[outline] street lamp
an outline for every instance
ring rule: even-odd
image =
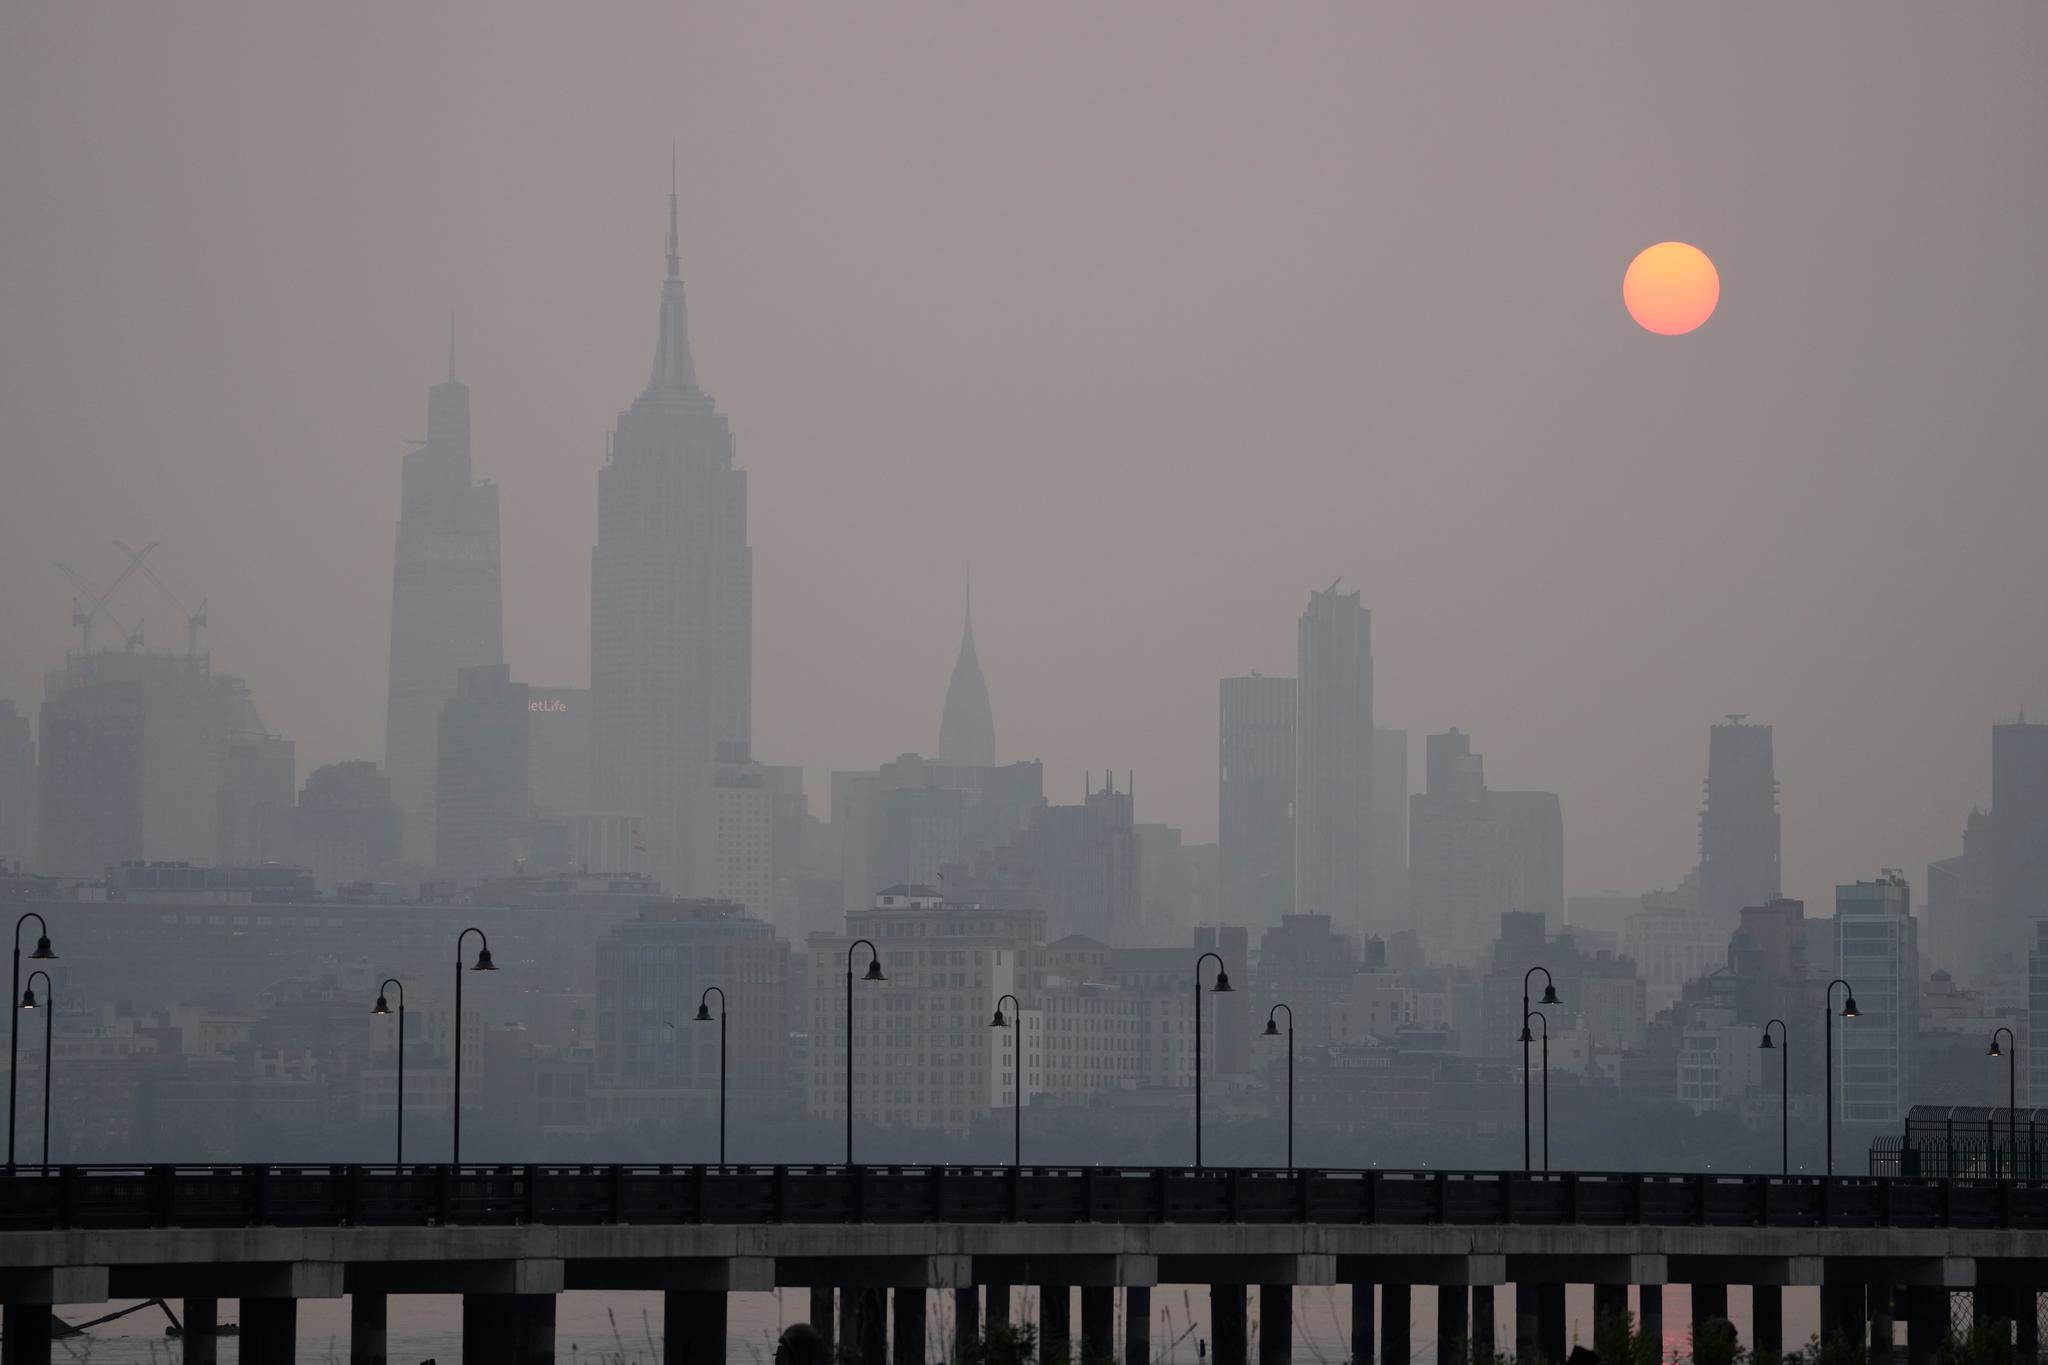
[[[33,986],[34,980],[39,976],[45,981],[45,995],[43,1006],[48,1012],[45,1016],[45,1059],[43,1071],[42,1166],[47,1171],[50,1152],[51,1092],[54,1022],[54,985],[47,971],[39,970],[31,973],[28,986],[20,999],[20,1008],[26,1010],[38,1009],[38,1005]]]
[[[846,1163],[850,1168],[853,1163],[853,1062],[854,1056],[853,1031],[853,964],[856,948],[865,945],[870,949],[870,962],[862,980],[880,983],[886,979],[880,967],[878,950],[870,940],[861,937],[849,945],[847,956],[846,985],[846,1070],[845,1075],[846,1097]]]
[[[1850,984],[1838,977],[1829,983],[1824,994],[1825,1049],[1824,1054],[1824,1106],[1826,1122],[1826,1174],[1831,1177],[1833,1173],[1833,1119],[1835,1103],[1832,1057],[1833,990],[1838,984],[1844,988],[1845,1000],[1840,1016],[1846,1019],[1857,1017],[1859,1012]]]
[[[476,934],[480,944],[477,958],[470,971],[496,971],[484,932],[473,925],[458,935],[455,985],[453,1129],[452,1166],[459,1167],[460,1158],[463,1009],[463,991],[464,969],[461,958],[463,942],[469,934]]]
[[[1202,962],[1213,957],[1217,963],[1217,971],[1212,990],[1218,993],[1230,992],[1232,988],[1222,958],[1214,951],[1206,951],[1199,956],[1195,966],[1194,1053],[1195,1109],[1195,1153],[1194,1166],[1198,1171],[1202,1166],[1202,1088],[1201,991],[1200,977]]]
[[[1005,993],[997,1000],[990,1028],[1006,1028],[1007,1024],[1001,1003],[1008,999],[1019,1014],[1014,1050],[1013,1065],[1014,1092],[1013,1105],[1013,1167],[1021,1168],[1021,1079],[1022,1065],[1021,1004],[1014,994]]]
[[[722,1168],[726,1163],[726,1123],[727,1101],[726,1095],[727,1057],[726,996],[721,987],[714,985],[707,987],[700,998],[700,1005],[694,1017],[693,1022],[710,1022],[712,1017],[708,1008],[708,996],[715,991],[720,996],[720,1010],[718,1015],[720,1060],[719,1065],[719,1164]]]
[[[2006,1057],[2008,1061],[2009,1085],[2008,1121],[2009,1127],[2008,1156],[2011,1164],[2010,1176],[2015,1179],[2018,1174],[2018,1154],[2016,1134],[2016,1073],[2017,1051],[2016,1037],[2010,1028],[2001,1026],[1993,1032],[1988,1054],[1992,1058]],[[2002,1032],[2011,1043],[2011,1053],[2002,1052],[1998,1039]]]
[[[1287,1168],[1291,1170],[1294,1166],[1293,1147],[1294,1112],[1294,1017],[1290,1006],[1282,1002],[1274,1005],[1270,1010],[1263,1037],[1279,1037],[1275,1014],[1280,1010],[1286,1010],[1289,1016],[1287,1032]]]
[[[1789,1177],[1789,1037],[1784,1020],[1774,1018],[1765,1024],[1759,1045],[1760,1050],[1781,1050],[1781,1173]],[[1770,1030],[1773,1025],[1778,1026],[1780,1039],[1785,1040],[1782,1049],[1774,1043]]]
[[[397,1021],[397,1088],[395,1164],[403,1166],[403,1129],[405,1038],[405,1004],[403,983],[396,978],[387,978],[378,988],[379,992],[372,1010],[373,1016],[386,1016],[392,1013],[387,1003],[385,987],[396,987],[398,996]]]
[[[37,919],[39,935],[35,949],[30,955],[32,960],[55,960],[58,956],[52,950],[45,922],[40,914],[31,911],[25,913],[17,920],[13,953],[13,975],[9,999],[19,999],[22,986],[20,972],[21,952],[20,939],[22,927],[29,918]],[[11,1019],[7,1153],[6,1164],[10,1171],[15,1166],[16,1148],[15,1120],[18,1062],[19,1015],[17,1010]]]
[[[1530,1014],[1529,983],[1534,974],[1540,971],[1546,978],[1546,987],[1538,1005],[1561,1005],[1550,972],[1543,966],[1533,966],[1525,972],[1522,1000],[1524,1023],[1520,1038],[1523,1054],[1524,1142],[1525,1173],[1532,1169],[1530,1133],[1529,1046],[1533,1040],[1527,1021]],[[1547,1167],[1547,1020],[1544,1028],[1546,1104],[1545,1124],[1546,1132],[1546,1171]]]
[[[1548,1088],[1548,1046],[1547,1017],[1539,1011],[1531,1011],[1525,1015],[1519,1042],[1524,1043],[1525,1066],[1524,1086],[1525,1092],[1525,1171],[1528,1134],[1527,1096],[1527,1045],[1534,1041],[1528,1024],[1532,1018],[1542,1025],[1541,1035],[1542,1107],[1543,1111],[1542,1130],[1543,1170],[1547,1173],[1550,1168],[1548,1146],[1548,1117],[1549,1111]]]

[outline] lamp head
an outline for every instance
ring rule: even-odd
[[[1218,993],[1229,993],[1233,991],[1227,972],[1220,965],[1212,990]]]
[[[49,937],[45,934],[39,935],[35,949],[30,955],[33,960],[56,960],[58,956],[52,949]]]
[[[382,1016],[390,1013],[386,997],[380,992],[375,1001],[372,1012],[373,1016]]]
[[[863,980],[871,982],[881,982],[886,980],[880,965],[878,957],[872,958],[864,975]]]
[[[476,971],[492,971],[497,970],[489,948],[485,947],[480,948],[477,959],[471,970]]]
[[[1543,1005],[1561,1005],[1561,1001],[1556,992],[1553,984],[1547,981],[1545,990],[1538,1004]]]
[[[701,1001],[693,1018],[694,1022],[709,1022],[713,1019],[708,1007],[708,1001]]]
[[[1854,1018],[1859,1016],[1858,1006],[1852,993],[1846,999],[1841,1013],[1843,1018]]]
[[[1520,1043],[1527,1044],[1534,1042],[1535,1040],[1533,1033],[1526,1023],[1525,1023],[1518,1040]]]
[[[32,987],[25,990],[20,1003],[20,1009],[32,1010],[38,1008],[36,997]]]
[[[2003,1056],[2001,1046],[1995,1035],[1991,1042],[1987,1055],[1992,1058],[1998,1058]]]
[[[1762,1035],[1761,1040],[1758,1046],[1762,1050],[1775,1050],[1775,1044],[1771,1034],[1767,1027]]]
[[[994,1028],[1002,1028],[1007,1027],[1006,1015],[999,1005],[994,1012],[989,1027]]]

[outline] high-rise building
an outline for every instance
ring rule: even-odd
[[[11,700],[0,700],[0,866],[17,861],[33,867],[39,856],[38,811],[40,799],[40,779],[31,721]]]
[[[1329,589],[1314,592],[1299,622],[1296,711],[1295,820],[1295,913],[1328,915],[1340,932],[1359,933],[1373,926],[1371,862],[1374,719],[1370,615],[1357,592],[1340,595],[1334,582]]]
[[[691,863],[692,891],[699,898],[732,902],[767,921],[773,908],[776,880],[794,870],[800,851],[804,805],[801,767],[757,764],[731,747],[714,767],[710,782],[696,791]]]
[[[2034,943],[2028,955],[2028,1011],[2026,1024],[2027,1046],[2022,1103],[2039,1104],[2042,1097],[2048,1097],[2048,920],[2036,921]]]
[[[529,818],[528,785],[529,694],[526,685],[511,682],[509,666],[500,664],[465,668],[458,672],[456,695],[444,704],[438,732],[437,815],[437,865],[447,877],[467,882],[512,871],[516,840]]]
[[[852,913],[868,908],[878,887],[897,884],[931,884],[945,865],[967,862],[1023,834],[1044,802],[1042,765],[1035,759],[989,768],[946,764],[907,753],[873,771],[834,771],[831,780],[831,819],[838,850],[843,911]]]
[[[530,686],[528,690],[529,736],[529,793],[534,810],[552,815],[590,811],[592,800],[591,763],[592,726],[589,689],[583,688]]]
[[[207,863],[218,854],[222,761],[227,741],[266,734],[245,682],[236,676],[212,673],[207,654],[116,649],[70,654],[63,669],[48,674],[41,716],[42,870],[64,877],[97,877],[111,864],[134,859]]]
[[[443,704],[455,695],[458,669],[504,663],[498,489],[473,479],[469,390],[455,375],[452,323],[447,379],[429,389],[426,438],[404,457],[400,509],[395,546],[384,766],[403,816],[405,858],[418,864],[430,861],[435,851],[437,729]]]
[[[1294,678],[1254,675],[1222,679],[1219,688],[1219,782],[1218,858],[1223,914],[1233,922],[1266,929],[1293,911],[1295,863],[1296,683]]]
[[[1965,826],[1963,855],[1929,865],[1930,955],[1970,985],[1989,986],[2007,961],[2016,965],[2034,943],[2035,924],[2048,916],[2048,726],[2021,719],[1992,727],[1992,801],[1989,810],[1972,810]]]
[[[215,864],[229,866],[287,860],[289,853],[289,827],[297,793],[295,744],[287,737],[272,735],[237,736],[225,741],[220,761]]]
[[[1487,788],[1481,756],[1471,751],[1469,735],[1455,729],[1426,738],[1426,790],[1412,798],[1410,888],[1417,936],[1436,961],[1469,962],[1475,959],[1504,910],[1539,914],[1547,927],[1560,930],[1564,923],[1562,806],[1554,792],[1496,791]]]
[[[1113,774],[1105,769],[1103,788],[1086,791],[1082,805],[1043,805],[1034,812],[1029,829],[995,855],[997,861],[1039,889],[1048,917],[1048,931],[1054,938],[1083,933],[1113,946],[1131,946],[1141,937],[1139,863],[1133,792],[1115,790]]]
[[[970,601],[964,617],[959,651],[946,693],[939,736],[938,757],[941,764],[987,768],[995,766],[996,737],[989,691],[978,661],[973,632]]]
[[[1835,1024],[1842,1116],[1850,1124],[1889,1125],[1902,1121],[1913,1099],[1917,1075],[1920,983],[1917,924],[1912,916],[1910,889],[1899,873],[1888,871],[1878,879],[1836,886],[1836,973],[1851,986],[1859,1007],[1856,1019]]]
[[[691,354],[679,253],[676,194],[672,185],[657,345],[649,385],[618,420],[599,479],[597,540],[592,553],[591,684],[596,808],[641,814],[651,870],[669,887],[687,886],[694,793],[707,782],[722,745],[751,743],[752,558],[747,536],[746,475],[735,466],[732,434],[726,418],[698,382]]]
[[[1746,906],[1763,904],[1781,892],[1781,826],[1773,758],[1773,734],[1771,726],[1747,724],[1739,714],[1712,728],[1705,801],[1700,820],[1700,878],[1702,907],[1713,915],[1733,915]]]
[[[1411,923],[1408,863],[1410,806],[1408,784],[1408,732],[1379,725],[1373,734],[1371,861],[1370,871],[1373,932],[1385,934],[1408,927]]]
[[[690,1021],[707,986],[724,990],[728,1054],[725,1060],[729,1109],[735,1117],[760,1117],[777,1111],[785,1096],[788,1048],[786,996],[790,988],[790,947],[769,925],[730,902],[697,899],[658,902],[609,930],[596,945],[597,1066],[592,1100],[594,1121],[612,1127],[698,1125],[716,1115],[720,1081],[719,1023]],[[715,1020],[722,1007],[715,996],[708,1002]]]
[[[310,867],[322,888],[363,880],[395,867],[402,855],[401,812],[392,796],[389,777],[375,764],[363,759],[325,765],[313,771],[304,785],[291,819],[293,859]]]

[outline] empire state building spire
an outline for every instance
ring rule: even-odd
[[[671,184],[666,250],[667,272],[662,291],[658,344],[649,386],[650,390],[682,388],[695,389],[697,385],[689,344],[685,295],[680,268],[678,217],[678,200],[674,154],[672,149]]]
[[[981,767],[995,766],[995,731],[988,689],[978,661],[972,627],[970,579],[960,647],[946,695],[939,739],[939,759],[942,764]]]

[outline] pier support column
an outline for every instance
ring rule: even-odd
[[[830,1286],[812,1286],[809,1290],[809,1323],[821,1336],[827,1360],[834,1358],[836,1353],[835,1340],[836,1335],[834,1289]]]
[[[1490,1285],[1472,1285],[1469,1317],[1472,1358],[1490,1365],[1496,1353],[1496,1312],[1495,1287]]]
[[[723,1291],[684,1291],[670,1290],[663,1293],[663,1316],[664,1330],[663,1365],[693,1365],[697,1361],[723,1361],[727,1348],[728,1313],[727,1294]]]
[[[1439,1365],[1464,1365],[1470,1343],[1471,1329],[1467,1288],[1462,1285],[1441,1284],[1437,1288],[1437,1343],[1436,1358]]]
[[[1060,1353],[1070,1351],[1072,1338],[1071,1325],[1071,1287],[1066,1285],[1040,1285],[1040,1347],[1042,1356],[1056,1357]]]
[[[1213,1284],[1211,1288],[1211,1355],[1216,1365],[1248,1365],[1248,1315],[1246,1286],[1239,1284]]]
[[[1766,1356],[1781,1357],[1783,1353],[1783,1289],[1776,1285],[1757,1285],[1752,1287],[1752,1326],[1749,1344],[1752,1356]]]
[[[2007,1291],[2001,1286],[1988,1286],[1980,1284],[1972,1290],[1972,1319],[1975,1324],[1985,1325],[2001,1319],[2010,1320]]]
[[[1259,1358],[1261,1365],[1293,1365],[1293,1334],[1292,1330],[1293,1288],[1292,1284],[1270,1284],[1259,1286],[1260,1316],[1260,1339]]]
[[[218,1299],[211,1297],[193,1297],[183,1300],[184,1314],[182,1344],[184,1365],[218,1365]]]
[[[244,1298],[239,1301],[240,1321],[239,1355],[250,1360],[287,1365],[296,1360],[297,1300],[292,1298]]]
[[[1695,1332],[1702,1323],[1728,1317],[1728,1293],[1726,1284],[1693,1284],[1691,1288],[1691,1323]]]
[[[50,1365],[52,1358],[52,1306],[47,1304],[8,1303],[0,1315],[0,1349],[4,1349],[4,1359],[8,1365]]]
[[[1566,1286],[1560,1283],[1538,1285],[1538,1356],[1548,1365],[1563,1365],[1567,1351]]]
[[[1627,1286],[1623,1284],[1595,1284],[1593,1288],[1594,1340],[1599,1341],[1609,1322],[1626,1316],[1628,1310],[1627,1299]]]
[[[1895,1290],[1890,1284],[1871,1284],[1866,1292],[1869,1337],[1868,1358],[1871,1365],[1892,1365],[1896,1357],[1895,1344]]]
[[[1908,1327],[1907,1355],[1910,1365],[1934,1365],[1948,1332],[1948,1290],[1942,1287],[1913,1285],[1906,1288]],[[1823,1308],[1827,1305],[1828,1287],[1822,1286]]]
[[[1375,1365],[1377,1357],[1377,1345],[1375,1327],[1375,1286],[1370,1282],[1356,1282],[1351,1287],[1351,1365]]]
[[[841,1291],[842,1306],[850,1300],[853,1304],[853,1322],[849,1330],[843,1322],[842,1339],[856,1348],[861,1365],[887,1365],[887,1291],[883,1288],[871,1288]]]
[[[1407,1365],[1412,1356],[1411,1287],[1406,1284],[1388,1284],[1381,1285],[1380,1319],[1381,1323],[1381,1341],[1380,1358],[1384,1365]]]
[[[1011,1322],[1010,1309],[1011,1287],[1006,1283],[992,1283],[985,1286],[985,1319],[988,1326],[1007,1325]]]
[[[1821,1286],[1821,1337],[1824,1344],[1841,1337],[1860,1344],[1867,1341],[1866,1288],[1860,1282]],[[1940,1330],[1942,1338],[1946,1335],[1945,1312]]]
[[[350,1365],[387,1365],[387,1336],[388,1302],[385,1293],[358,1291],[350,1295],[350,1318],[349,1357]]]
[[[2032,1286],[2026,1286],[2013,1290],[2013,1306],[2016,1337],[2016,1352],[2021,1365],[2034,1365],[2039,1356],[2038,1294]]]
[[[1125,1304],[1124,1365],[1151,1365],[1150,1286],[1130,1286],[1125,1289]]]
[[[981,1307],[978,1287],[968,1286],[954,1289],[955,1322],[951,1358],[956,1361],[964,1357],[969,1343],[979,1337],[981,1329]]]
[[[554,1365],[556,1350],[557,1295],[551,1294],[522,1294],[512,1296],[513,1339],[512,1352],[506,1359],[512,1365]]]
[[[1661,1359],[1664,1327],[1664,1286],[1647,1284],[1638,1286],[1637,1333],[1655,1343]]]
[[[893,1365],[924,1365],[926,1350],[926,1292],[923,1288],[899,1287],[892,1291],[894,1314]]]
[[[1533,1283],[1517,1283],[1514,1287],[1514,1355],[1517,1361],[1532,1365],[1539,1358],[1539,1288]]]
[[[1115,1290],[1113,1286],[1084,1286],[1081,1290],[1081,1347],[1077,1360],[1087,1365],[1113,1361],[1115,1357]]]

